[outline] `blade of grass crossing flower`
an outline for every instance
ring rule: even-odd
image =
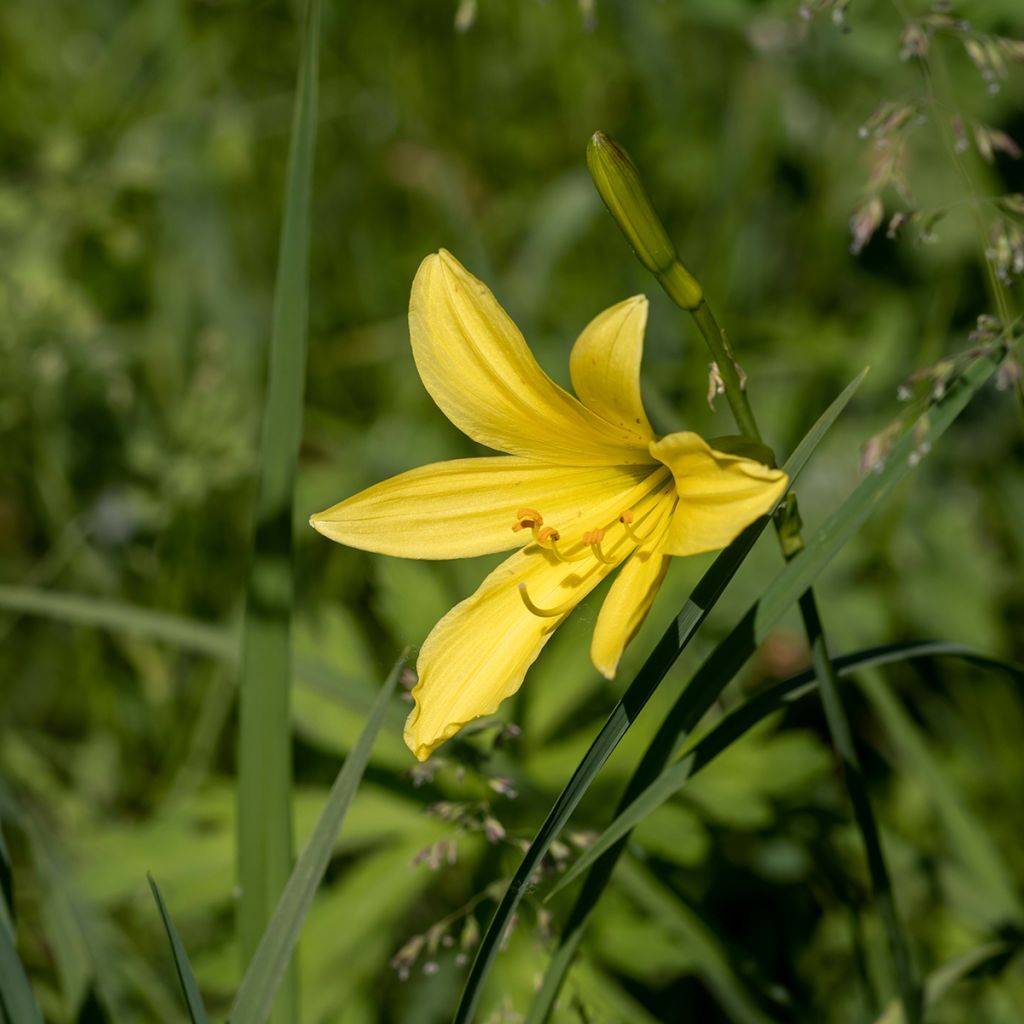
[[[812,693],[817,687],[814,670],[807,670],[770,686],[729,714],[678,760],[665,770],[630,803],[557,881],[544,897],[546,901],[573,883],[614,844],[629,833],[640,822],[686,785],[689,779],[761,721],[792,703]],[[1007,672],[1024,681],[1024,669],[1011,663],[989,658],[969,648],[957,644],[918,642],[870,649],[835,658],[833,663],[839,676],[845,678],[864,670],[915,659],[938,657],[958,657]]]
[[[548,814],[508,887],[483,937],[469,974],[455,1018],[456,1023],[470,1020],[503,935],[534,871],[569,818],[593,779],[645,705],[718,599],[769,521],[763,517],[741,534],[715,561],[694,590],[683,609],[662,637],[615,708]],[[866,369],[832,402],[794,452],[784,467],[792,482],[798,477],[814,450],[850,400],[864,377]]]
[[[953,383],[953,387],[896,443],[882,468],[864,479],[841,507],[820,527],[801,552],[788,563],[730,633],[708,656],[663,722],[625,790],[616,813],[625,809],[660,773],[693,728],[786,609],[797,602],[819,574],[876,507],[907,476],[917,461],[910,456],[933,445],[998,367],[1002,353],[993,352],[976,359]],[[573,906],[538,997],[549,1008],[529,1019],[533,1022],[545,1020],[557,994],[591,912],[609,880],[626,840],[624,836],[593,863],[583,888]]]
[[[357,741],[336,778],[314,830],[288,881],[257,950],[246,972],[228,1017],[231,1024],[259,1024],[265,1019],[286,969],[318,887],[326,871],[334,844],[349,806],[365,771],[375,739],[387,715],[389,704],[408,655],[406,650],[395,665],[380,692]]]
[[[238,869],[240,888],[238,923],[242,962],[248,963],[257,948],[291,869],[291,763],[289,713],[292,599],[291,532],[294,483],[302,426],[308,311],[309,246],[319,52],[320,0],[307,0],[288,162],[269,357],[268,383],[262,423],[261,462],[254,545],[248,582],[239,704]],[[297,1020],[297,976],[290,970],[273,1016],[275,1022]]]
[[[147,874],[147,878],[154,898],[156,902],[171,949],[179,982],[191,1024],[208,1024],[208,1017],[183,943],[170,915],[154,878]]]

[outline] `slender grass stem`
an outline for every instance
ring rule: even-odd
[[[839,690],[838,678],[829,655],[827,640],[813,589],[809,588],[801,597],[798,604],[833,745],[841,762],[843,778],[864,845],[872,888],[885,931],[898,989],[907,1024],[920,1024],[922,1006],[920,988],[914,974],[908,940],[900,919],[882,845],[852,733]],[[715,361],[725,387],[725,395],[739,429],[757,441],[762,440],[747,393],[745,379],[740,372],[725,332],[721,330],[706,300],[702,299],[698,308],[689,310]],[[790,516],[774,520],[784,557],[789,560],[801,550],[803,543],[794,502],[787,507]]]

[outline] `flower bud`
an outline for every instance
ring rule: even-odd
[[[701,286],[682,263],[643,185],[638,172],[627,153],[605,134],[599,131],[591,137],[587,152],[588,169],[603,201],[643,265],[654,274],[673,300],[683,309],[691,310],[700,305],[703,297]]]

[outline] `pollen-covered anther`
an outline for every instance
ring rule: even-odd
[[[544,608],[535,604],[529,594],[526,583],[520,582],[518,586],[518,590],[525,606],[531,613],[539,617],[558,617],[568,613],[578,604],[578,598],[571,598],[562,604],[552,608]]]
[[[599,561],[605,564],[612,565],[617,564],[617,560],[606,556],[601,546],[605,533],[603,529],[599,528],[584,534],[583,540],[584,544],[589,544],[595,558]]]
[[[642,543],[642,539],[636,532],[633,527],[634,519],[634,514],[631,509],[626,509],[620,515],[618,520],[623,526],[628,536],[638,545]]]
[[[516,521],[512,528],[513,532],[518,532],[524,529],[530,529],[533,533],[535,539],[537,539],[538,533],[543,524],[543,516],[537,510],[527,507],[519,509],[516,513]]]
[[[554,555],[561,562],[572,562],[579,561],[589,556],[589,551],[570,556],[560,550],[558,543],[561,539],[560,531],[552,527],[546,527],[534,533],[536,542]]]

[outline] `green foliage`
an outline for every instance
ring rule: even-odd
[[[405,563],[342,549],[307,530],[307,515],[398,470],[476,451],[434,408],[414,373],[403,318],[417,262],[443,244],[493,287],[556,379],[577,331],[604,306],[652,285],[608,218],[583,168],[586,142],[598,127],[622,140],[642,170],[675,244],[729,332],[772,448],[790,451],[818,411],[869,362],[873,370],[799,481],[805,537],[814,537],[862,484],[859,448],[887,472],[910,453],[921,466],[820,571],[816,586],[834,654],[925,637],[968,644],[998,659],[1021,659],[1024,470],[1010,361],[929,454],[913,436],[900,454],[886,428],[956,388],[980,313],[1012,322],[1019,302],[1021,171],[1002,135],[1021,137],[1024,72],[1003,38],[1024,35],[1018,0],[977,4],[967,30],[921,1],[848,5],[849,35],[784,3],[399,3],[324,7],[309,240],[307,374],[293,345],[286,430],[270,439],[295,464],[291,652],[290,709],[265,722],[273,742],[292,749],[295,844],[304,849],[337,778],[369,758],[341,831],[318,845],[324,875],[303,927],[298,959],[302,1021],[429,1022],[450,1018],[482,932],[530,840],[636,673],[712,561],[698,557],[677,564],[613,683],[597,679],[586,655],[599,592],[559,632],[512,703],[417,768],[400,740],[405,703],[377,704],[381,729],[371,751],[359,743],[387,670],[494,562]],[[236,918],[237,676],[259,483],[270,339],[297,338],[305,315],[275,296],[276,267],[302,293],[301,231],[280,261],[297,69],[304,36],[301,5],[105,0],[85,5],[7,3],[0,8],[0,236],[5,256],[0,292],[0,804],[12,872],[16,933],[0,920],[0,999],[9,1020],[180,1021],[178,978],[145,876],[158,878],[212,1019],[224,1019],[242,983]],[[567,977],[553,1020],[899,1021],[886,950],[820,707],[778,688],[809,660],[797,620],[783,609],[753,658],[721,692],[680,759],[658,778],[660,809],[641,820],[574,959],[554,960]],[[1024,711],[1017,682],[974,662],[934,658],[860,673],[842,689],[932,1024],[1016,1022],[1024,992],[1019,950]],[[706,621],[602,767],[531,876],[478,1019],[511,1020],[530,1005],[569,913],[568,893],[542,899],[608,827],[627,780],[686,683],[780,571],[775,550],[755,544]],[[706,353],[665,297],[652,293],[643,389],[657,429],[730,433],[724,400],[708,408]],[[720,745],[695,778],[685,764]],[[269,831],[285,837],[280,801]]]

